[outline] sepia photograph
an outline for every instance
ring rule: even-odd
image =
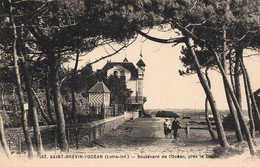
[[[260,72],[260,0],[255,0],[0,0],[0,167],[33,167],[110,166],[114,167],[131,166],[143,166],[214,167],[222,166],[253,167],[260,165],[260,75],[256,72]]]

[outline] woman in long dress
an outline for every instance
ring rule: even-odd
[[[171,133],[171,123],[169,119],[170,118],[166,118],[164,124],[164,132],[165,138],[168,138],[168,134]]]

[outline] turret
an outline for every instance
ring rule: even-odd
[[[136,94],[137,92],[136,98],[137,96],[137,102],[142,104],[144,103],[143,96],[143,82],[145,67],[146,66],[142,59],[141,59],[137,62],[136,66],[137,64],[138,69],[138,73],[137,86],[137,90]]]
[[[137,64],[138,70],[138,75],[142,75],[140,74],[144,75],[145,67],[146,66],[142,59],[141,59],[137,62],[136,66]],[[138,78],[139,78],[139,77],[138,76]]]
[[[123,63],[128,63],[129,62],[127,58],[126,57],[123,61]]]

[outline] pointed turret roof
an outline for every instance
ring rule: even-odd
[[[99,81],[100,82],[98,82],[87,92],[92,93],[110,93],[109,89],[108,89],[104,83]]]
[[[142,66],[146,66],[142,59],[141,59],[135,64],[140,67]]]
[[[129,62],[127,58],[126,58],[122,61],[125,63]]]

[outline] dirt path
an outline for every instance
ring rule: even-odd
[[[71,148],[69,153],[62,153],[51,150],[44,153],[44,158],[33,160],[35,161],[28,161],[27,156],[20,157],[16,157],[22,166],[35,166],[35,163],[40,163],[44,166],[61,166],[65,167],[78,166],[104,166],[144,166],[143,163],[147,166],[183,166],[181,167],[191,166],[195,167],[208,166],[212,167],[225,166],[231,167],[232,166],[253,166],[259,166],[260,160],[250,157],[250,156],[248,151],[243,154],[223,159],[211,159],[212,151],[214,147],[219,146],[219,144],[211,142],[209,132],[205,129],[194,127],[191,129],[191,133],[188,139],[185,136],[184,129],[179,129],[179,140],[174,140],[171,138],[165,139],[163,132],[163,124],[164,118],[139,118],[133,121],[128,121],[114,130],[112,130],[101,139],[94,143],[93,147],[87,147],[76,150],[75,148]],[[182,128],[183,126],[184,128],[185,120],[180,120]]]
[[[147,154],[161,154],[186,155],[208,155],[212,154],[212,149],[219,144],[210,141],[210,137],[207,130],[201,129],[192,129],[189,140],[185,137],[184,128],[179,130],[179,140],[174,140],[171,138],[165,139],[163,132],[163,124],[164,118],[139,118],[133,121],[128,121],[123,124],[116,129],[107,134],[101,139],[96,142],[94,147],[89,149],[79,150],[80,153],[85,151],[93,153],[103,152],[104,153],[127,153],[132,155]],[[184,125],[181,126],[184,127]]]

